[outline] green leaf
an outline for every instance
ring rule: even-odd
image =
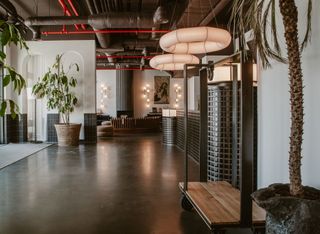
[[[8,24],[9,31],[10,35],[10,38],[15,41],[16,41],[17,37],[16,33],[15,35],[14,32],[14,28],[12,24]]]
[[[73,99],[73,105],[76,105],[78,101],[78,100],[75,96]]]
[[[4,52],[0,51],[0,56],[1,60],[4,60],[6,58],[6,54]]]
[[[0,111],[0,116],[4,116],[5,114],[5,113],[7,106],[7,102],[6,101],[2,101]]]
[[[10,37],[10,32],[8,27],[4,27],[2,32],[1,39],[1,43],[3,46],[7,45],[8,41],[9,43]]]
[[[65,76],[62,77],[62,82],[63,84],[67,84],[68,80],[69,79]]]
[[[17,112],[16,114],[15,109],[16,105],[14,101],[10,100],[9,99],[10,109],[12,119],[15,119],[17,115]]]
[[[3,79],[3,87],[6,87],[10,82],[10,77],[11,79],[10,75],[6,75]]]

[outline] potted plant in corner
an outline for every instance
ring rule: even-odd
[[[290,184],[275,184],[271,185],[267,188],[261,189],[253,193],[252,197],[257,203],[267,211],[266,228],[266,233],[291,233],[312,234],[320,232],[320,191],[314,188],[302,185],[301,174],[302,145],[304,116],[303,79],[303,75],[301,67],[301,52],[310,39],[311,23],[312,0],[306,0],[301,4],[307,4],[308,14],[306,32],[304,39],[300,46],[298,39],[298,9],[295,0],[234,0],[232,10],[232,23],[234,28],[234,32],[237,33],[244,46],[245,38],[244,34],[251,29],[253,33],[256,48],[262,63],[266,67],[270,66],[270,59],[275,59],[278,61],[288,63],[289,69],[290,100],[291,108],[291,125],[289,157],[289,170]],[[284,37],[286,45],[287,59],[282,57],[280,47],[278,40],[276,11],[277,6],[280,11],[284,28]]]
[[[57,109],[57,110],[63,123],[55,124],[55,128],[57,133],[58,141],[58,146],[77,146],[79,143],[79,135],[81,127],[81,124],[70,123],[70,113],[73,112],[78,100],[72,90],[77,84],[77,80],[73,76],[69,76],[70,71],[75,68],[78,73],[79,67],[76,63],[70,64],[68,71],[65,72],[61,60],[63,55],[57,55],[55,62],[45,75],[33,86],[32,93],[39,98],[47,97],[47,108],[50,110]]]

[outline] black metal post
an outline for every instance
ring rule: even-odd
[[[200,70],[200,182],[207,182],[207,177],[208,169],[207,162],[208,152],[207,148],[208,140],[208,95],[207,72],[208,72],[207,68],[204,68]]]
[[[2,144],[6,143],[5,123],[5,115],[2,117],[0,117],[0,144]],[[4,89],[3,85],[4,71],[3,67],[0,63],[0,100],[1,102],[4,101]],[[0,51],[3,51],[3,47],[0,43]]]
[[[37,102],[35,97],[34,102],[34,106],[35,104],[34,109],[34,143],[38,142],[37,141]]]
[[[184,139],[184,145],[185,151],[184,149],[185,156],[184,164],[185,162],[185,170],[184,187],[184,191],[187,191],[188,189],[188,81],[187,64],[185,64],[184,67],[184,101],[185,105],[184,106],[185,110],[184,119],[184,134],[185,132]]]
[[[252,61],[248,58],[244,58],[243,52],[241,55],[241,102],[240,111],[241,115],[240,140],[241,141],[240,148],[240,176],[241,180],[240,187],[241,194],[240,213],[240,223],[242,227],[252,227],[252,203],[251,194],[253,191],[253,166],[254,162],[253,153],[253,139],[254,135],[253,128],[254,119],[253,110],[253,66]]]
[[[232,132],[232,185],[237,188],[238,178],[238,73],[237,69],[238,69],[237,65],[231,65],[230,68],[232,80]]]

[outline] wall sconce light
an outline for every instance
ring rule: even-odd
[[[177,84],[175,84],[174,87],[176,89],[174,89],[176,97],[175,100],[175,108],[179,107],[179,101],[182,95],[181,94],[181,87]]]
[[[110,99],[112,95],[111,94],[111,87],[104,84],[101,84],[100,87],[100,105],[101,111],[104,107],[105,109],[105,99]]]
[[[149,109],[150,105],[150,94],[151,90],[149,84],[145,84],[147,85],[143,87],[143,98],[147,99],[146,100],[146,107],[148,107]]]

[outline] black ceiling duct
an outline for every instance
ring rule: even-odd
[[[31,17],[25,20],[25,24],[33,30],[34,34],[34,39],[39,37],[38,31],[36,30],[38,26],[57,25],[89,24],[93,29],[99,29],[97,30],[112,28],[153,28],[163,23],[169,22],[168,20],[164,15],[165,11],[158,8],[154,14],[143,13],[133,12],[120,12],[102,13],[93,15],[85,16],[57,16],[53,17],[49,16],[41,17]],[[96,35],[101,45],[101,47],[106,48],[110,45],[110,39],[108,38],[104,39],[105,35]],[[92,6],[88,8],[93,11]]]
[[[22,27],[18,28],[24,33],[27,27],[24,23],[24,21],[22,17],[18,15],[18,14],[15,7],[14,6],[10,1],[6,0],[0,0],[0,19],[2,19],[6,21],[17,25],[21,25]],[[35,30],[30,28],[31,32]]]
[[[9,17],[9,16],[13,18],[13,19],[17,19],[18,17],[17,11],[16,10],[13,4],[7,0],[1,0],[0,3],[0,8],[4,9],[2,10],[0,9],[1,14],[5,16],[5,17]]]
[[[153,14],[125,12],[119,12],[115,13],[113,12],[111,13],[105,13],[87,16],[50,16],[30,17],[25,20],[25,24],[29,26],[36,26],[59,25],[87,24],[88,24],[97,29],[114,28],[151,28],[157,24],[161,24],[163,22],[167,22],[164,18],[159,16],[155,19],[159,20],[154,23]]]
[[[110,13],[106,13],[94,15],[89,16],[88,20],[88,24],[97,29],[114,28],[151,28],[156,24],[159,22],[154,23],[153,20],[153,15],[151,14],[132,12],[112,12]]]

